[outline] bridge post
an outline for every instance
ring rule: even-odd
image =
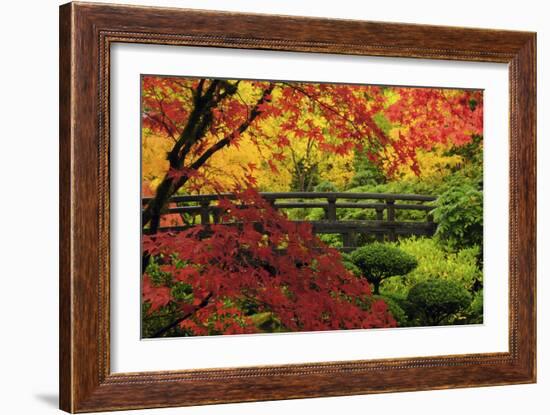
[[[328,198],[327,199],[328,203],[327,214],[327,219],[332,221],[336,221],[337,220],[336,209],[336,198],[334,197],[330,197]]]
[[[391,223],[389,224],[393,226],[393,222],[395,222],[395,200],[386,200],[387,212],[387,221]],[[390,241],[396,241],[396,237],[395,228],[391,226],[389,232],[388,237]]]
[[[221,213],[219,208],[218,207],[214,207],[212,210],[212,213],[213,223],[216,224],[220,223],[220,213]]]
[[[209,207],[210,203],[208,200],[202,200],[204,201],[200,201],[200,212],[201,224],[204,225],[208,225],[210,221]]]
[[[432,215],[431,211],[427,213],[426,220],[430,225],[431,223],[431,229],[432,235],[435,234],[436,230],[437,230],[437,226],[434,222],[433,213]]]
[[[384,208],[382,207],[377,207],[375,208],[376,212],[376,218],[378,221],[382,221],[384,220],[383,218]],[[380,232],[376,233],[376,238],[379,242],[383,242],[384,236],[384,234]]]
[[[346,248],[354,248],[356,247],[355,236],[356,236],[354,232],[347,232],[342,234],[343,238],[343,247]]]

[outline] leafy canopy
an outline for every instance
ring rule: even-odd
[[[165,139],[168,146],[178,151],[167,158],[162,155],[146,163],[151,172],[143,171],[153,189],[164,180],[163,174],[187,178],[185,186],[190,190],[219,185],[232,186],[231,177],[243,177],[243,170],[251,162],[262,169],[256,169],[254,174],[260,185],[282,187],[282,182],[272,181],[281,174],[287,180],[304,180],[299,169],[319,169],[322,181],[332,177],[341,178],[343,185],[351,179],[350,169],[355,153],[382,167],[386,175],[391,176],[403,165],[420,174],[418,154],[422,149],[428,151],[435,146],[463,145],[471,140],[472,135],[483,133],[482,91],[427,88],[410,88],[355,85],[183,78],[179,77],[144,76],[142,80],[142,113],[144,137],[157,137],[153,141],[145,139],[144,146],[156,146],[154,141]],[[196,162],[206,154],[207,161],[196,168]],[[232,163],[223,163],[227,156]],[[467,104],[472,101],[476,102],[475,107]],[[226,156],[219,155],[222,148]]]
[[[375,242],[359,248],[352,252],[350,256],[354,264],[361,269],[363,273],[367,278],[380,279],[388,278],[394,276],[399,276],[407,274],[417,266],[417,260],[412,256],[406,253],[397,247],[382,243]]]
[[[418,264],[417,259],[394,246],[387,244],[376,242],[364,246],[357,249],[351,253],[350,257],[352,261],[361,271],[365,278],[374,284],[374,293],[378,295],[380,282],[385,279],[396,276],[402,276],[413,270]]]

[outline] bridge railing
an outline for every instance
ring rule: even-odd
[[[314,233],[319,234],[338,234],[342,235],[344,249],[354,247],[357,234],[373,235],[379,240],[383,240],[385,236],[392,242],[400,235],[423,235],[430,236],[434,234],[436,227],[430,212],[435,207],[425,204],[436,200],[434,196],[411,194],[360,193],[331,192],[268,192],[259,194],[276,209],[307,209],[320,208],[324,210],[324,218],[320,220],[306,221],[312,224]],[[174,196],[169,199],[168,206],[162,215],[181,215],[190,218],[199,218],[202,225],[214,223],[220,223],[222,215],[221,208],[217,206],[217,201],[222,198],[235,199],[235,194],[206,194],[204,195],[194,195]],[[375,220],[342,220],[338,214],[341,209],[356,209],[373,211]],[[413,221],[398,220],[396,212],[407,210],[421,212],[422,219]],[[173,226],[160,226],[159,231],[174,231],[188,229],[191,224],[181,224]],[[145,197],[143,201],[144,206],[150,199]]]

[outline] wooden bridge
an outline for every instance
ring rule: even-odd
[[[408,194],[353,193],[323,192],[291,192],[289,193],[259,193],[277,209],[305,209],[322,208],[324,212],[324,218],[320,220],[308,221],[313,227],[314,234],[342,234],[343,250],[354,249],[358,235],[371,235],[380,241],[384,240],[395,241],[398,236],[407,236],[414,235],[432,236],[437,228],[430,213],[433,207],[425,203],[436,200],[434,196]],[[235,195],[229,194],[213,195],[195,195],[175,196],[169,199],[168,207],[162,215],[180,215],[182,224],[184,215],[188,218],[200,219],[199,224],[206,225],[212,223],[220,223],[221,211],[216,202],[221,198],[233,199]],[[339,218],[341,209],[368,210],[373,212],[373,220],[347,220]],[[413,221],[399,220],[399,211],[420,211],[422,219]],[[159,231],[176,231],[190,228],[190,224],[171,226],[160,226]],[[151,199],[145,198],[142,201],[144,206]]]

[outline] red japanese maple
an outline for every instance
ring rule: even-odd
[[[143,277],[143,300],[151,304],[149,313],[168,305],[177,305],[176,323],[190,335],[214,334],[253,333],[257,331],[254,321],[239,306],[246,302],[253,304],[256,313],[270,312],[283,328],[292,331],[309,331],[382,327],[393,327],[396,323],[382,300],[373,300],[368,282],[355,276],[343,267],[339,251],[323,244],[313,233],[310,225],[292,222],[279,213],[251,187],[237,194],[237,201],[221,200],[218,207],[223,210],[222,223],[205,226],[195,226],[185,231],[176,233],[163,232],[144,237],[143,248],[150,255],[162,259],[161,271],[171,278],[155,285],[147,272]],[[191,294],[184,299],[172,295],[177,284],[186,284]]]

